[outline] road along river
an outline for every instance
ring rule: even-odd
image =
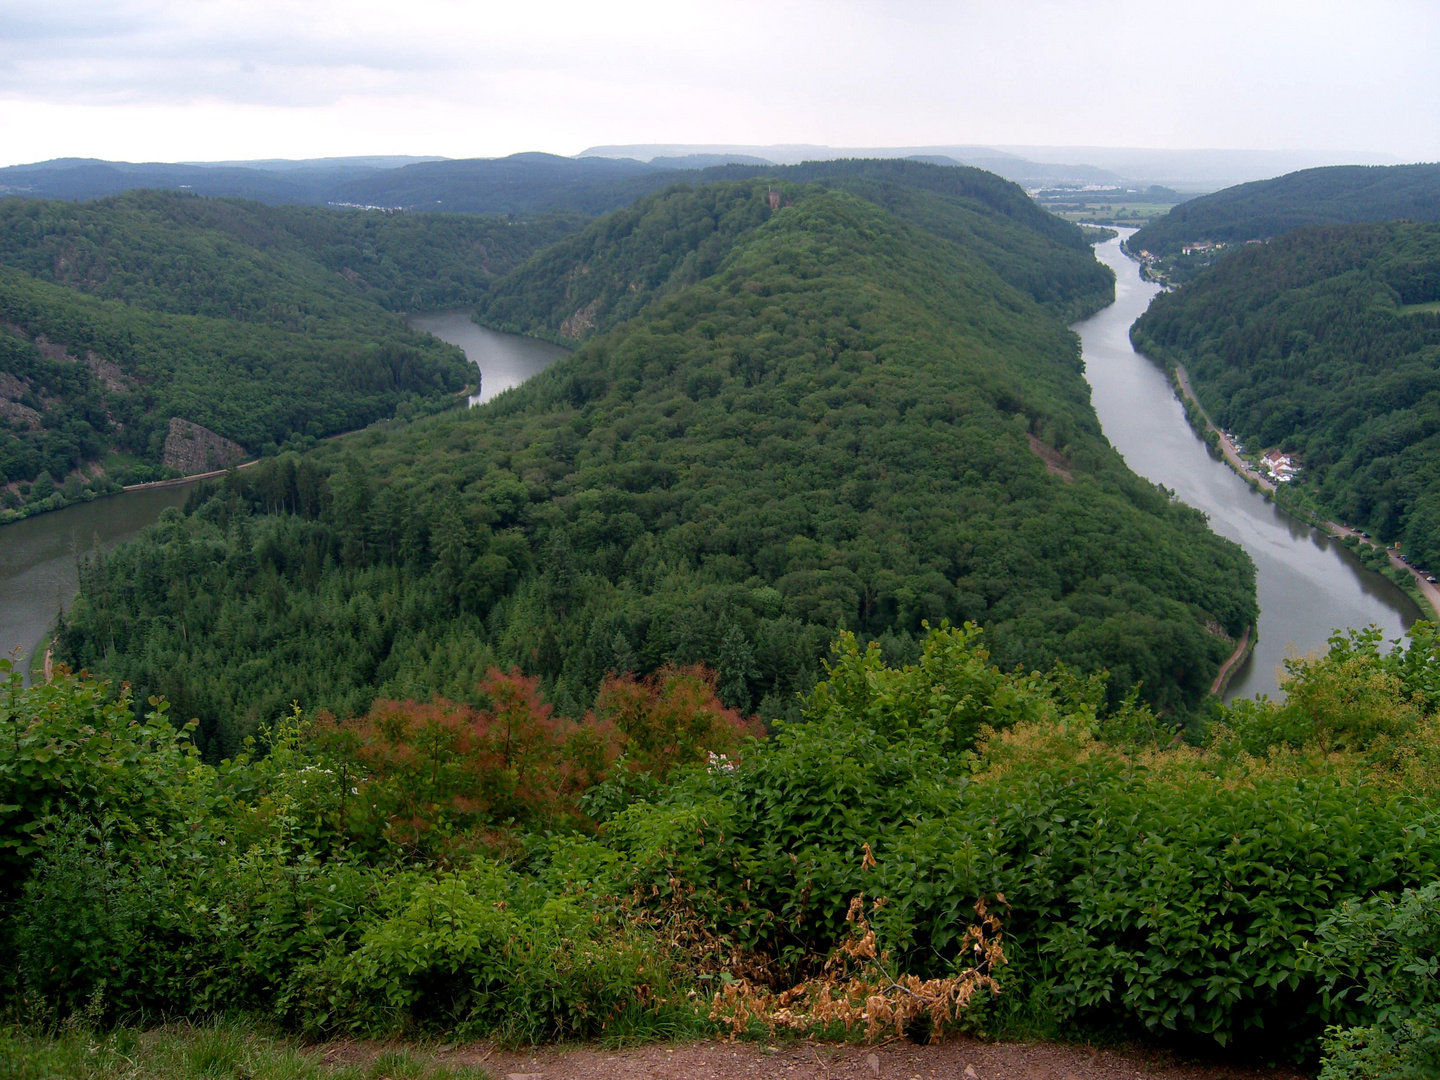
[[[1140,278],[1138,265],[1123,254],[1119,238],[1096,246],[1097,256],[1117,273],[1116,303],[1072,327],[1080,335],[1092,400],[1107,437],[1135,472],[1176,492],[1181,500],[1207,514],[1214,531],[1242,545],[1256,564],[1260,612],[1258,642],[1252,655],[1230,681],[1227,698],[1277,692],[1279,665],[1287,655],[1322,649],[1333,629],[1377,624],[1388,638],[1397,638],[1421,615],[1415,603],[1390,581],[1364,568],[1338,541],[1281,511],[1224,464],[1212,458],[1200,437],[1191,429],[1163,368],[1132,350],[1128,330],[1159,289]]]

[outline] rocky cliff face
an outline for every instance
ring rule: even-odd
[[[161,463],[186,475],[222,469],[249,456],[244,447],[201,426],[180,418],[171,418]]]

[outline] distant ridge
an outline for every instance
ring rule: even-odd
[[[393,169],[415,164],[449,160],[443,156],[373,155],[369,156],[348,156],[302,159],[270,159],[215,161],[197,161],[180,163],[202,167],[222,167],[255,169],[277,172],[284,172],[309,169],[348,168],[377,169]]]
[[[1234,243],[1268,239],[1306,225],[1328,225],[1404,219],[1415,221],[1440,221],[1440,163],[1382,166],[1337,166],[1303,170],[1270,180],[1239,185],[1180,204],[1136,233],[1129,241],[1130,248],[1170,256],[1194,241]]]
[[[1222,148],[1191,150],[1080,146],[981,145],[971,144],[894,147],[836,147],[810,144],[745,145],[629,144],[590,147],[578,156],[627,157],[642,161],[700,153],[755,155],[782,164],[855,157],[876,158],[948,158],[960,164],[987,169],[1030,188],[1062,183],[1101,183],[1162,184],[1190,191],[1208,191],[1317,166],[1351,164],[1388,165],[1398,163],[1391,155],[1345,150],[1243,150]]]

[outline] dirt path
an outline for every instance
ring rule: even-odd
[[[539,1049],[532,1053],[504,1052],[482,1044],[439,1048],[433,1052],[439,1061],[480,1066],[500,1080],[759,1080],[930,1080],[1190,1080],[1300,1080],[1300,1074],[1285,1070],[1252,1069],[1222,1064],[1181,1062],[1165,1054],[1040,1043],[984,1043],[968,1039],[948,1039],[942,1043],[922,1047],[903,1040],[872,1047],[844,1046],[803,1042],[768,1046],[747,1042],[704,1041],[679,1044],[657,1044],[612,1051],[590,1046]],[[333,1044],[324,1051],[327,1063],[362,1062],[385,1048],[367,1044]]]
[[[1219,695],[1223,694],[1231,678],[1248,654],[1251,647],[1252,627],[1247,625],[1241,638],[1234,651],[1219,670],[1210,690],[1211,695]]]

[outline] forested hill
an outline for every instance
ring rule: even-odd
[[[0,516],[51,508],[127,482],[201,469],[298,438],[322,437],[392,415],[398,407],[424,410],[452,400],[474,371],[456,350],[408,330],[397,312],[475,302],[491,278],[579,226],[579,219],[561,217],[522,222],[454,215],[387,215],[288,207],[151,192],[82,204],[0,199],[0,318],[7,330],[0,345]],[[174,444],[171,419],[182,420],[183,445]]]
[[[1048,669],[1058,657],[1083,672],[1111,669],[1114,699],[1138,681],[1146,698],[1179,716],[1196,705],[1256,609],[1252,567],[1240,548],[1211,534],[1202,517],[1131,474],[1101,435],[1082,375],[1077,340],[1056,316],[1004,280],[974,253],[845,192],[807,188],[772,213],[764,181],[710,191],[672,191],[677,228],[719,206],[737,222],[716,267],[653,301],[529,383],[478,409],[423,418],[234,475],[131,545],[90,566],[59,644],[69,662],[168,696],[179,714],[198,716],[213,754],[291,702],[354,716],[378,694],[469,699],[490,664],[534,673],[562,715],[582,716],[606,671],[648,672],[667,662],[713,665],[726,703],[770,718],[793,713],[796,693],[814,683],[837,627],[854,627],[897,658],[913,658],[923,619],[983,622],[998,662]]]
[[[1068,321],[1098,309],[1113,297],[1114,276],[1095,259],[1079,228],[1041,210],[1013,184],[973,169],[942,168],[910,162],[831,162],[766,172],[786,177],[761,185],[749,180],[691,188],[684,184],[605,217],[577,235],[546,250],[495,284],[480,306],[479,319],[498,328],[574,343],[635,315],[658,296],[673,292],[712,274],[736,242],[767,217],[771,198],[787,203],[828,188],[852,192],[933,235],[959,244],[1004,280]],[[718,171],[737,174],[752,170],[737,167]],[[811,178],[807,188],[790,178]]]
[[[1184,245],[1197,241],[1232,243],[1269,239],[1301,226],[1385,221],[1403,219],[1420,222],[1440,220],[1440,163],[1388,166],[1335,166],[1303,170],[1272,179],[1243,184],[1184,202],[1138,231],[1127,243],[1129,249],[1167,256],[1178,254]]]
[[[1214,418],[1257,450],[1275,445],[1304,455],[1303,488],[1325,511],[1388,540],[1402,540],[1406,551],[1432,566],[1440,566],[1440,224],[1387,223],[1302,229],[1223,259],[1182,289],[1158,296],[1131,332],[1137,347],[1154,356],[1186,363],[1201,401]]]

